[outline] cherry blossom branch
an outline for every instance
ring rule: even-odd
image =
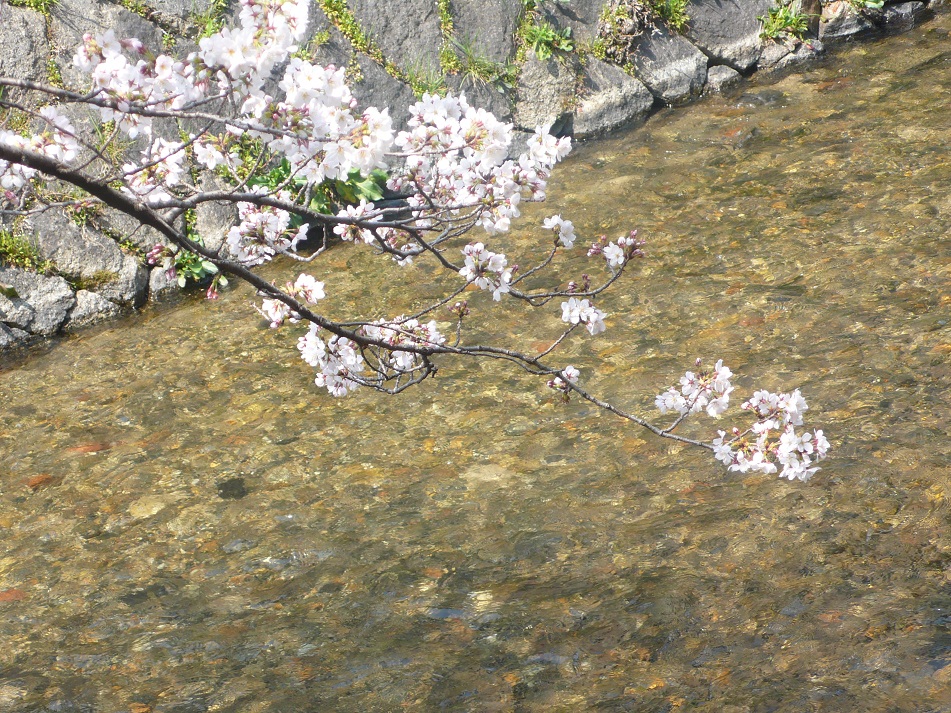
[[[305,321],[308,330],[296,342],[302,359],[314,369],[315,384],[340,397],[362,387],[396,395],[434,375],[442,357],[500,360],[542,379],[566,401],[573,394],[661,437],[708,449],[732,471],[779,472],[784,478],[809,480],[830,446],[821,431],[798,433],[806,403],[798,391],[778,394],[758,390],[741,408],[754,418],[751,425],[722,432],[710,442],[673,433],[695,414],[719,418],[729,406],[732,372],[719,361],[708,371],[698,365],[654,401],[660,412],[678,414],[666,429],[581,387],[579,369],[548,363],[571,336],[587,339],[605,331],[607,315],[595,303],[644,252],[635,230],[612,241],[603,235],[587,249],[587,257],[608,273],[600,282],[587,273],[565,285],[553,274],[559,255],[575,247],[574,225],[557,214],[543,220],[553,241],[537,264],[520,269],[501,248],[522,203],[544,201],[550,170],[569,152],[570,142],[539,127],[520,156],[510,156],[514,129],[460,97],[425,95],[411,107],[405,130],[396,132],[387,111],[368,107],[358,112],[341,68],[318,66],[292,55],[306,30],[308,5],[304,0],[240,0],[238,24],[200,40],[198,49],[179,59],[149,51],[136,38],[117,39],[112,32],[84,36],[73,60],[76,67],[89,75],[93,89],[83,92],[1,77],[0,84],[60,102],[90,106],[116,127],[100,148],[84,140],[54,104],[26,114],[44,122],[43,132],[28,137],[0,129],[0,213],[25,213],[40,175],[68,183],[100,203],[156,230],[163,240],[148,256],[171,261],[175,250],[187,250],[219,273],[242,279],[256,289],[262,302],[254,307],[274,328]],[[328,249],[328,228],[344,242],[364,246],[393,261],[396,271],[423,257],[435,261],[443,293],[405,315],[333,321],[316,308],[327,296],[326,284],[306,272],[278,287],[251,269],[278,256],[309,265]],[[449,306],[455,338],[448,342],[436,317],[465,291],[486,292],[489,305],[515,299],[536,309],[561,298],[561,334],[539,353],[463,341],[470,300]],[[178,218],[210,201],[235,205],[239,217],[220,249],[210,250]],[[395,155],[404,162],[387,173],[386,193],[364,187],[356,200],[321,199],[333,185],[374,175]],[[120,134],[147,144],[139,157],[96,177],[94,170],[111,164],[104,151]],[[202,191],[199,170],[218,171],[231,183],[230,188]],[[322,243],[316,250],[300,251],[314,225],[324,229]],[[239,135],[253,140],[253,159],[241,154]],[[163,136],[179,136],[177,141],[155,135],[152,125],[172,124]],[[83,146],[93,155],[80,157]]]

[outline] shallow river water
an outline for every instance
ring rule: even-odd
[[[570,358],[593,388],[640,412],[697,357],[721,358],[741,375],[739,391],[801,388],[835,450],[810,484],[726,473],[706,452],[660,441],[580,403],[561,404],[538,382],[496,366],[445,364],[437,379],[395,399],[368,393],[337,401],[317,391],[289,336],[249,317],[250,292],[237,288],[212,305],[194,300],[73,338],[0,373],[0,711],[267,712],[326,711],[951,711],[951,208],[951,16],[908,34],[850,48],[826,65],[654,118],[641,129],[580,147],[558,174],[546,210],[572,217],[585,236],[639,229],[649,253],[604,308],[610,313],[607,334],[571,347]],[[339,247],[328,258],[358,298],[378,267],[359,252]],[[534,342],[549,335],[552,321],[531,322],[500,313],[490,329]],[[513,249],[539,238],[527,230]]]

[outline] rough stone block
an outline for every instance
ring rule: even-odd
[[[218,250],[224,243],[229,230],[239,222],[237,209],[234,203],[216,203],[208,202],[199,204],[195,211],[196,218],[195,229],[206,247],[212,250]],[[201,178],[201,187],[203,191],[216,191],[227,190],[227,184],[216,176],[206,172]]]
[[[566,123],[571,113],[570,106],[574,99],[577,67],[571,67],[553,58],[541,60],[529,51],[529,55],[519,74],[516,94],[518,98],[514,115],[516,125],[520,128],[531,131],[540,126],[551,126],[555,132]]]
[[[805,37],[813,39],[819,38],[819,30],[822,8],[820,0],[795,0],[790,7],[794,10],[806,17],[807,25],[807,31]]]
[[[49,46],[46,40],[44,18],[40,13],[24,8],[16,8],[4,3],[0,10],[0,75],[13,78],[42,82],[47,80],[46,71],[49,54]],[[13,92],[16,97],[18,92]]]
[[[927,6],[922,2],[904,2],[893,5],[889,5],[884,8],[885,13],[884,18],[885,25],[888,30],[896,32],[903,31],[910,29],[918,23],[925,12]]]
[[[114,303],[96,293],[85,290],[80,290],[75,294],[76,302],[68,317],[65,327],[67,329],[74,329],[108,319],[113,318],[119,314],[120,308]]]
[[[874,31],[876,26],[870,19],[855,11],[846,0],[836,0],[823,7],[822,16],[822,21],[820,25],[820,38],[824,41],[831,41],[840,40],[864,34]]]
[[[157,244],[167,244],[167,240],[159,232],[152,228],[141,224],[140,222],[124,213],[107,208],[100,220],[105,230],[122,241],[128,241],[144,252],[148,252]]]
[[[769,41],[764,47],[759,63],[760,68],[767,68],[774,67],[786,57],[794,52],[796,45],[779,42]]]
[[[690,41],[710,57],[741,72],[747,72],[754,67],[762,51],[763,44],[759,37],[762,27],[759,17],[767,14],[768,9],[774,5],[773,0],[692,0],[687,9],[687,13],[690,19],[685,34]]]
[[[79,227],[61,214],[50,212],[32,218],[28,227],[35,236],[38,249],[43,258],[52,260],[60,272],[71,277],[86,279],[108,280],[95,290],[111,301],[137,306],[143,302],[146,295],[147,277],[144,270],[133,257],[123,253],[115,242],[91,227]]]
[[[671,105],[683,103],[699,96],[705,84],[708,60],[706,56],[685,39],[665,28],[658,28],[655,32],[643,34],[637,41],[634,56],[634,64],[637,77],[649,88],[652,93],[666,103]]]
[[[504,62],[514,56],[515,50],[514,34],[523,8],[521,0],[486,0],[477,3],[470,0],[463,0],[451,3],[455,32],[460,43],[469,45],[474,53],[493,62]]]
[[[585,67],[583,97],[573,116],[573,135],[579,138],[594,136],[646,118],[654,103],[654,97],[643,83],[616,67],[590,57]]]
[[[30,334],[21,329],[13,327],[8,327],[0,322],[0,350],[10,348],[23,343],[30,339]]]
[[[155,267],[150,271],[148,285],[149,299],[153,301],[160,300],[173,293],[179,289],[175,280],[168,277],[165,270],[160,267]]]
[[[0,282],[11,286],[15,289],[18,296],[10,298],[0,294],[0,320],[9,326],[35,335],[50,336],[58,332],[76,302],[75,297],[67,282],[63,278],[56,276],[44,276],[14,268],[0,267]]]
[[[408,107],[416,101],[412,91],[406,84],[392,77],[377,63],[365,56],[359,56],[358,63],[363,77],[363,81],[351,83],[351,91],[361,107],[372,106],[389,109],[389,113],[397,130],[405,128],[408,117]]]
[[[705,93],[715,93],[724,91],[738,84],[742,79],[742,75],[734,69],[725,65],[717,65],[709,69],[707,79],[707,83],[705,89]]]
[[[183,20],[198,15],[206,13],[212,5],[212,0],[149,0],[148,4],[150,8],[164,15],[171,16]]]
[[[596,38],[598,21],[606,0],[572,0],[568,2],[555,2],[543,3],[541,7],[545,19],[558,28],[570,27],[572,31],[572,37],[576,43],[590,43]]]
[[[319,7],[314,5],[310,17],[307,39],[301,44],[305,47],[314,42],[314,36],[322,32],[327,32],[328,39],[314,48],[314,63],[324,66],[331,65],[338,67],[346,67],[350,63],[354,53],[352,45],[329,21]]]
[[[785,47],[786,51],[777,57],[776,61],[768,65],[764,64],[769,55],[764,53],[764,58],[763,67],[773,70],[780,70],[815,59],[825,52],[824,44],[819,40],[806,40],[808,41],[799,42],[791,47]]]
[[[436,3],[432,0],[351,0],[349,6],[363,30],[376,41],[381,48],[385,57],[406,71],[440,71],[438,52],[442,41]]]

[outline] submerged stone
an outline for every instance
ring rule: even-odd
[[[248,491],[243,477],[234,477],[216,484],[218,497],[225,499],[241,499],[248,495]]]

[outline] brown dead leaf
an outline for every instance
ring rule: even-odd
[[[35,491],[54,482],[54,478],[48,474],[39,474],[30,478],[26,482],[27,486],[30,490]]]
[[[92,442],[67,448],[65,452],[72,453],[94,453],[106,450],[112,447],[112,444],[105,442]]]

